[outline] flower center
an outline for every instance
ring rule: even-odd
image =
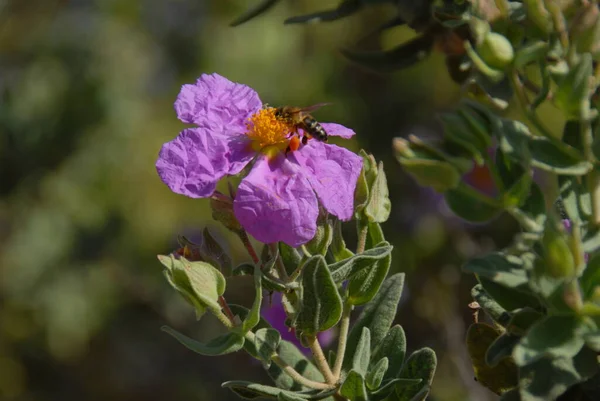
[[[280,119],[275,116],[275,108],[271,107],[267,107],[260,110],[251,116],[247,125],[248,130],[246,135],[251,139],[253,148],[258,151],[270,146],[274,146],[280,149],[284,149],[288,146],[289,140],[289,134],[293,129],[292,125]]]

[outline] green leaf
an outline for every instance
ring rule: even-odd
[[[381,161],[378,166],[378,172],[374,183],[370,188],[369,194],[370,192],[369,200],[364,210],[364,212],[370,222],[379,223],[385,222],[389,217],[391,209],[391,202],[389,198],[389,193],[386,176],[383,168],[383,164]]]
[[[578,63],[572,67],[570,71],[558,83],[554,98],[554,102],[556,106],[565,112],[568,118],[579,119],[582,102],[587,99],[590,93],[590,79],[593,73],[593,62],[592,57],[588,52],[581,55]]]
[[[379,344],[386,335],[394,319],[402,291],[404,282],[404,273],[398,273],[386,279],[377,294],[364,308],[350,332],[348,338],[344,366],[349,369],[354,358],[354,354],[361,336],[363,327],[369,328],[371,335],[371,347],[375,344]]]
[[[344,397],[351,400],[356,401],[368,401],[368,398],[364,380],[361,374],[351,369],[340,389],[340,394]]]
[[[400,378],[417,379],[423,380],[418,384],[400,385],[396,385],[396,391],[397,399],[401,401],[408,401],[413,399],[423,388],[431,385],[437,364],[437,359],[435,353],[432,349],[425,347],[412,353],[406,361],[400,373]]]
[[[309,361],[303,353],[293,344],[287,341],[282,340],[279,345],[278,352],[281,359],[290,366],[291,366],[299,373],[306,378],[314,381],[323,382],[324,380],[323,376],[313,363]],[[278,387],[283,389],[296,391],[305,389],[304,387],[294,381],[275,364],[271,364],[267,371],[269,375]]]
[[[577,316],[548,316],[532,326],[527,334],[514,349],[513,356],[516,363],[520,366],[525,366],[545,356],[569,358],[573,357],[580,351],[584,344],[584,337],[577,332],[581,326],[581,322]]]
[[[226,284],[224,276],[210,264],[201,261],[191,262],[182,257],[176,260],[172,255],[170,257],[159,255],[158,257],[161,263],[166,267],[165,271],[165,275],[170,284],[191,304],[195,307],[198,319],[205,313],[207,308],[219,312],[221,308],[218,302],[220,296],[224,293]]]
[[[493,205],[492,203],[483,201],[482,198],[486,196],[481,194],[476,196],[473,190],[468,192],[457,189],[453,189],[445,192],[445,199],[452,212],[458,216],[468,221],[479,223],[486,222],[498,216],[502,211],[500,205]]]
[[[366,376],[369,364],[371,357],[371,345],[370,332],[367,327],[363,327],[361,336],[357,345],[356,350],[354,354],[352,365],[353,370],[360,374],[363,378]]]
[[[596,289],[596,288],[600,286],[600,254],[595,254],[589,261],[580,279],[580,283],[583,296],[585,300],[590,299],[593,295]]]
[[[503,286],[483,277],[479,277],[478,280],[487,294],[499,305],[504,309],[510,312],[525,307],[529,307],[537,309],[541,307],[538,298],[531,292],[527,286],[516,288],[511,288]]]
[[[363,269],[358,271],[351,276],[348,286],[348,302],[353,305],[361,305],[370,301],[378,292],[391,266],[391,252],[385,256],[379,259],[368,269]],[[383,238],[383,234],[379,223],[369,223],[369,235],[367,245],[371,245],[376,240],[379,247]]]
[[[542,41],[534,41],[536,42],[529,43],[518,50],[515,55],[514,64],[516,68],[520,68],[524,67],[529,64],[538,61],[543,60],[548,52],[549,43]]]
[[[382,242],[375,247],[364,252],[332,264],[329,267],[333,280],[337,283],[341,283],[364,269],[372,267],[376,261],[380,260],[391,254],[393,247],[387,242]]]
[[[574,384],[582,382],[595,374],[598,370],[598,365],[596,353],[588,348],[584,348],[573,358],[542,358],[520,369],[520,394],[523,401],[537,401],[554,400]]]
[[[558,174],[573,175],[577,176],[587,174],[593,167],[591,163],[585,159],[581,153],[574,148],[555,139],[548,138],[534,137],[529,140],[529,146],[532,158],[531,166]]]
[[[309,24],[321,22],[328,22],[337,20],[351,15],[355,13],[363,6],[363,2],[360,0],[342,0],[337,8],[329,10],[313,13],[306,15],[289,18],[284,21],[284,24],[288,24],[305,23]]]
[[[463,270],[489,279],[497,283],[511,288],[515,288],[527,283],[528,279],[525,269],[520,265],[514,262],[509,261],[502,253],[493,253],[484,257],[471,259],[464,265]]]
[[[203,231],[203,240],[200,247],[200,253],[205,261],[211,262],[226,276],[231,276],[232,268],[232,262],[231,258],[228,254],[214,238],[211,234],[207,227]]]
[[[277,396],[277,400],[280,401],[303,401],[306,399],[299,397],[294,396],[296,395],[287,394],[289,393],[280,392]]]
[[[451,164],[445,161],[421,159],[412,159],[397,157],[403,167],[417,182],[421,187],[430,187],[439,193],[443,193],[458,186],[461,179],[461,175],[457,168]]]
[[[495,133],[499,139],[499,146],[503,153],[504,153],[524,166],[528,166],[531,159],[531,155],[529,149],[529,140],[531,137],[528,127],[520,121],[501,118],[494,121],[496,126]]]
[[[256,6],[248,10],[243,14],[232,22],[230,26],[234,27],[242,24],[248,21],[253,18],[262,14],[268,10],[280,0],[264,0]]]
[[[314,255],[321,254],[319,255],[325,256],[333,238],[333,229],[329,221],[324,220],[317,225],[317,229],[314,238],[306,244],[306,246],[309,252]]]
[[[228,388],[233,391],[236,395],[246,399],[269,398],[277,398],[279,394],[283,394],[294,399],[299,398],[305,400],[319,400],[324,399],[334,394],[336,390],[324,391],[320,391],[316,390],[300,392],[293,392],[270,386],[244,381],[229,381],[221,384],[222,388]]]
[[[423,60],[432,50],[435,38],[430,34],[425,34],[417,37],[390,50],[385,51],[363,52],[346,49],[342,49],[341,52],[347,59],[361,66],[376,72],[392,72],[398,70],[407,68]]]
[[[507,323],[510,319],[510,315],[505,308],[498,303],[495,298],[491,296],[484,288],[481,284],[477,284],[472,288],[471,293],[472,297],[487,314],[496,322],[502,325]]]
[[[514,313],[511,319],[506,327],[507,333],[520,337],[524,336],[532,325],[544,316],[543,314],[534,309],[530,307],[526,307],[521,309]]]
[[[493,367],[497,366],[503,359],[511,357],[513,349],[519,341],[521,337],[508,333],[503,333],[495,339],[493,343],[489,346],[485,354],[485,362],[488,366]]]
[[[467,332],[467,347],[476,379],[480,383],[495,393],[500,394],[517,385],[518,377],[518,371],[513,361],[509,359],[504,359],[494,366],[489,366],[486,362],[486,355],[491,345],[496,341],[500,334],[499,330],[485,323],[474,323],[469,328]]]
[[[345,247],[346,245],[342,233],[341,221],[335,218],[333,226],[333,237],[332,242],[330,248],[329,248],[332,254],[335,261],[338,262],[351,257],[355,254]],[[333,270],[330,264],[330,269],[333,273]],[[334,281],[336,281],[334,277]]]
[[[444,138],[449,141],[456,144],[473,156],[476,162],[480,165],[483,163],[482,153],[487,151],[488,143],[477,130],[474,130],[468,119],[461,113],[444,113],[439,115],[439,117],[444,129]],[[478,123],[474,119],[473,124]]]
[[[378,344],[375,349],[372,360],[376,361],[385,358],[389,359],[389,365],[383,379],[385,381],[397,377],[401,370],[406,352],[406,337],[403,328],[399,325],[394,325]]]
[[[323,257],[319,255],[310,258],[306,263],[304,267],[302,279],[303,287],[302,306],[296,322],[296,326],[304,335],[313,336],[332,327],[338,322],[341,317],[342,311],[342,301],[340,296]]]
[[[369,390],[377,390],[380,386],[388,369],[389,365],[389,361],[387,357],[383,357],[371,368],[366,376],[366,384]]]
[[[230,332],[214,339],[205,344],[190,338],[167,326],[163,326],[161,329],[175,338],[183,345],[189,349],[199,354],[207,356],[216,356],[228,354],[240,350],[244,345],[244,338],[233,332]]]
[[[247,317],[243,322],[239,330],[240,335],[243,336],[252,329],[259,323],[260,319],[260,312],[262,301],[262,287],[261,280],[262,272],[259,268],[255,267],[254,272],[255,299]]]
[[[279,242],[279,253],[282,260],[284,264],[286,272],[290,275],[299,267],[302,261],[302,256],[297,250],[282,242]]]
[[[265,363],[267,367],[271,365],[271,358],[274,353],[276,353],[278,348],[281,341],[281,337],[280,333],[276,330],[271,328],[263,328],[256,331],[255,336],[254,342],[259,358]]]

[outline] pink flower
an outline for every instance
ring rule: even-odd
[[[177,115],[182,122],[196,125],[196,127],[184,129],[175,139],[163,145],[156,166],[160,178],[174,192],[193,198],[206,198],[213,194],[219,180],[225,176],[239,174],[248,164],[253,163],[251,171],[240,183],[234,202],[234,214],[247,232],[263,243],[284,242],[291,246],[296,247],[311,240],[315,236],[319,202],[330,213],[344,221],[352,218],[354,193],[363,158],[343,148],[313,139],[295,151],[284,154],[290,139],[292,126],[275,117],[275,108],[264,107],[257,93],[250,87],[232,82],[217,74],[203,75],[193,85],[183,85],[175,104]],[[338,124],[321,123],[329,135],[350,138],[355,134],[352,130]]]

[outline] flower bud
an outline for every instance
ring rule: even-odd
[[[481,44],[477,48],[479,55],[490,67],[502,70],[510,64],[514,57],[514,50],[509,40],[500,34],[493,32],[489,32],[484,38]]]
[[[551,277],[556,278],[568,277],[573,275],[575,271],[575,263],[574,258],[570,249],[566,238],[561,233],[549,226],[544,233],[542,240],[542,246],[544,251],[543,270],[538,272]],[[539,268],[543,266],[535,266]]]

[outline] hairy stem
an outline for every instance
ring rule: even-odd
[[[594,139],[590,111],[590,101],[587,97],[582,103],[580,113],[580,127],[581,141],[583,145],[584,155],[587,161],[595,165],[595,156],[593,152],[593,143]],[[586,183],[591,195],[592,211],[592,224],[597,226],[600,225],[600,177],[597,171],[594,168],[586,177]]]
[[[281,279],[286,282],[290,281],[289,280],[289,275],[288,275],[284,265],[283,261],[279,252],[278,244],[276,243],[272,243],[274,244],[269,244],[269,247],[271,251],[271,254],[276,255],[276,268],[280,278]]]
[[[333,375],[337,381],[340,379],[341,371],[344,360],[350,323],[350,316],[353,309],[353,306],[346,302],[344,308],[341,320],[339,332],[338,343],[336,358],[333,370]]]
[[[368,233],[368,222],[364,219],[362,218],[358,220],[358,239],[356,253],[359,254],[365,251],[366,241]]]
[[[252,244],[251,243],[247,234],[244,230],[238,233],[239,237],[247,251],[250,256],[255,264],[259,265],[260,263],[260,259],[257,254]]]
[[[232,329],[234,326],[233,319],[230,319],[222,310],[215,308],[210,308],[210,310],[224,326],[228,329]]]
[[[274,352],[271,357],[271,361],[279,367],[290,377],[295,381],[300,384],[306,387],[319,390],[326,390],[334,388],[334,385],[314,381],[306,378],[303,376],[291,366],[285,362],[277,352]],[[246,341],[255,342],[255,334],[251,331],[245,334]]]
[[[325,378],[326,382],[332,385],[335,385],[336,379],[333,374],[324,354],[320,344],[316,336],[306,336],[305,338],[311,350],[315,360],[317,366]]]

